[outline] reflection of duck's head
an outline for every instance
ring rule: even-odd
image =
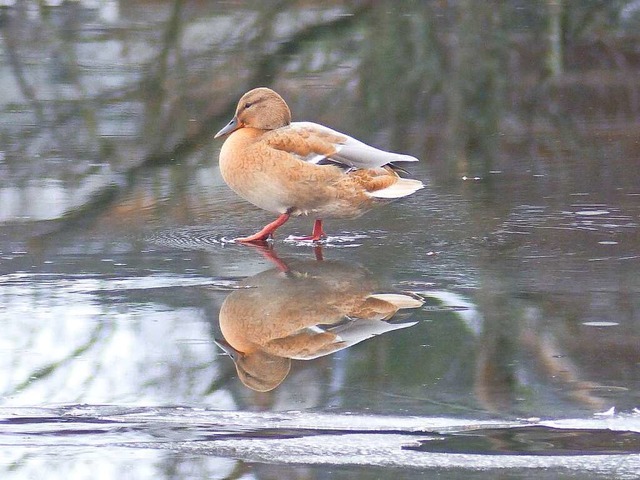
[[[238,375],[243,384],[255,391],[262,392],[266,392],[274,389],[285,379],[289,372],[291,367],[291,360],[288,358],[275,356],[261,350],[257,350],[250,352],[240,352],[235,349],[224,340],[217,340],[216,342],[234,361]]]
[[[335,261],[293,261],[288,263],[280,262],[276,268],[262,272],[242,282],[241,288],[233,292],[224,301],[219,314],[220,328],[227,346],[226,351],[233,357],[241,380],[251,389],[265,391],[276,387],[288,373],[291,359],[307,360],[317,358],[350,346],[376,335],[415,324],[398,322],[395,316],[401,310],[419,308],[423,302],[411,295],[399,293],[380,293],[381,287],[377,278],[361,266]]]

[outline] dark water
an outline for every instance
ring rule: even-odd
[[[640,189],[638,48],[634,32],[640,17],[634,2],[557,4],[443,2],[260,2],[68,2],[55,7],[27,1],[0,9],[1,62],[0,159],[0,470],[3,478],[387,478],[461,478],[637,478],[640,393]],[[380,147],[416,155],[422,162],[408,169],[428,187],[412,196],[353,220],[326,220],[328,240],[318,247],[288,238],[311,231],[312,218],[297,218],[282,227],[269,249],[241,246],[228,239],[252,233],[273,218],[231,193],[216,168],[220,143],[211,136],[228,121],[239,95],[256,85],[271,85],[287,99],[297,120],[318,121]],[[240,362],[239,345],[251,344],[253,354]],[[275,334],[278,354],[269,342]]]

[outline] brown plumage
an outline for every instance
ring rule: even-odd
[[[280,215],[277,219],[252,236],[235,239],[240,242],[264,242],[293,215],[313,215],[316,219],[313,234],[303,239],[318,240],[325,235],[322,226],[322,218],[351,218],[359,216],[379,203],[409,195],[424,186],[419,180],[401,178],[390,163],[394,162],[418,161],[414,157],[379,150],[341,133],[311,122],[291,122],[291,113],[285,101],[275,92],[267,88],[256,88],[243,95],[239,102],[233,120],[215,136],[229,135],[220,151],[220,169],[225,182],[239,195],[260,208]]]

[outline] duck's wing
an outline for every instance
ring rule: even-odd
[[[417,158],[411,156],[384,151],[368,145],[347,135],[318,124],[310,122],[294,122],[289,125],[272,131],[263,137],[270,147],[290,153],[307,162],[317,164],[334,164],[349,169],[375,168],[398,162],[417,162]]]

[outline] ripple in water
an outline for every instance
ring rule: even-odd
[[[230,245],[237,245],[234,238],[225,236],[215,232],[210,228],[200,226],[198,227],[187,227],[179,229],[167,230],[156,232],[146,237],[146,240],[158,245],[186,250],[198,250],[207,249],[211,247],[224,247]],[[328,236],[319,242],[315,242],[308,240],[302,240],[292,235],[281,240],[288,244],[303,247],[315,246],[319,244],[325,247],[347,248],[352,247],[357,247],[362,245],[361,240],[369,238],[371,236],[361,233],[345,233],[341,234]]]
[[[309,240],[300,240],[298,237],[291,235],[284,239],[284,242],[298,246],[314,246],[319,244],[325,247],[346,248],[362,246],[361,240],[371,238],[370,236],[362,233],[344,233],[337,235],[331,235],[324,238],[320,241],[316,242]]]
[[[161,246],[176,248],[187,250],[198,250],[235,244],[234,240],[218,233],[207,227],[187,227],[179,229],[159,231],[147,237],[146,240]]]

